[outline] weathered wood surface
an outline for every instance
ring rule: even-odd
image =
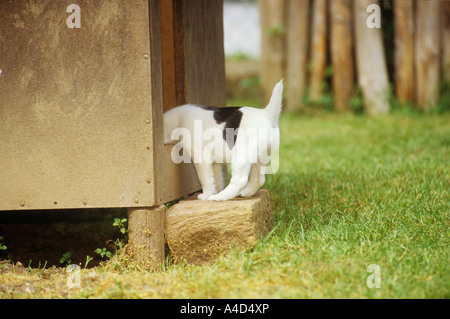
[[[155,190],[155,173],[157,165],[152,154],[163,147],[155,142],[162,140],[161,109],[160,51],[158,1],[133,1],[125,3],[117,0],[81,1],[77,2],[81,9],[81,28],[68,28],[66,24],[68,3],[59,1],[0,1],[1,32],[0,37],[0,134],[0,210],[154,206],[159,200]]]
[[[376,115],[387,114],[389,109],[389,84],[385,54],[381,28],[368,28],[367,23],[368,14],[367,7],[371,4],[378,4],[378,1],[368,0],[353,0],[354,8],[353,9],[354,17],[356,58],[358,83],[363,95],[365,109],[369,115]]]
[[[412,102],[414,97],[414,4],[412,0],[405,0],[403,1],[396,1],[393,3],[394,7],[395,27],[395,80],[395,92],[398,99],[403,102]]]
[[[330,44],[330,53],[333,70],[332,79],[332,87],[334,98],[334,105],[336,110],[341,111],[351,111],[351,100],[353,93],[355,80],[353,52],[352,11],[352,4],[350,0],[334,0],[330,2],[330,27],[331,31]]]
[[[440,1],[433,0],[427,1],[417,1],[416,4],[415,56],[416,88],[416,103],[422,110],[427,110],[433,107],[436,103],[439,96],[440,74],[440,7]]]
[[[309,0],[292,0],[287,2],[286,15],[287,22],[286,31],[286,104],[285,109],[290,110],[299,109],[303,107],[303,99],[306,91],[307,83],[307,75],[309,27]],[[273,86],[280,80],[277,80],[271,85]]]
[[[320,101],[323,94],[325,82],[325,72],[327,56],[327,0],[317,0],[313,2],[313,9],[312,30],[310,54],[309,54],[311,62],[310,85],[310,97],[312,101]]]
[[[442,29],[442,37],[441,35],[442,43],[442,71],[441,71],[444,81],[450,82],[450,1],[442,1],[441,3],[442,9],[441,13]]]
[[[164,215],[166,208],[163,204],[160,206],[145,208],[128,208],[128,215],[129,239],[129,247],[133,258],[140,268],[152,270],[157,270],[165,260],[164,221]]]
[[[285,6],[286,1],[268,0],[259,0],[259,8],[261,32],[261,83],[263,94],[263,104],[268,103],[270,98],[273,86],[281,79],[284,77],[285,71],[285,32],[284,28]]]

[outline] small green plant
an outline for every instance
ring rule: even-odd
[[[32,259],[30,259],[28,263],[27,270],[30,271],[33,269],[31,267],[32,263]]]
[[[126,218],[114,218],[114,222],[113,225],[114,227],[118,227],[120,232],[124,235],[127,231],[127,230],[126,224],[127,220]],[[104,248],[97,248],[94,252],[98,254],[103,258],[110,258],[114,255],[113,254],[112,252],[107,250],[105,246]],[[119,238],[115,241],[111,240],[107,241],[107,244],[112,243],[115,245],[115,251],[116,253],[118,249],[121,249],[123,245]]]
[[[105,246],[104,248],[97,248],[95,251],[95,253],[99,254],[103,259],[105,257],[110,258],[112,256],[111,252],[106,250]]]
[[[65,263],[68,265],[72,263],[71,256],[72,256],[72,252],[68,251],[70,252],[65,252],[60,260],[61,265],[62,264],[66,264]]]
[[[121,218],[114,218],[114,221],[113,226],[118,227],[121,233],[124,234],[125,234],[127,230],[125,226],[125,224],[127,221],[127,219],[125,218],[119,219]]]
[[[88,254],[86,257],[86,260],[84,268],[88,268],[87,267],[89,263],[89,262],[93,260],[93,257],[90,257]]]
[[[7,246],[3,243],[3,236],[0,236],[0,251],[3,250],[7,250]]]

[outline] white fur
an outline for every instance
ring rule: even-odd
[[[238,196],[249,197],[254,195],[265,182],[264,168],[269,161],[271,153],[279,147],[279,134],[272,134],[275,129],[278,133],[278,121],[282,106],[282,98],[283,84],[281,80],[275,86],[269,103],[265,109],[246,107],[241,107],[242,116],[239,127],[236,142],[231,149],[221,136],[225,123],[217,124],[214,118],[214,112],[206,110],[194,105],[189,104],[180,106],[168,111],[164,115],[164,144],[177,144],[178,148],[173,150],[178,155],[177,151],[183,152],[186,160],[191,159],[194,163],[203,193],[198,195],[198,199],[203,200],[224,201]],[[231,179],[229,185],[224,189],[224,163],[231,163]],[[243,134],[249,131],[253,134]]]

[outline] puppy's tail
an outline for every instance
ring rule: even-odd
[[[266,107],[265,110],[267,117],[271,120],[274,127],[277,126],[282,107],[282,100],[283,84],[283,80],[282,80],[276,84],[273,90],[271,98],[269,103]]]

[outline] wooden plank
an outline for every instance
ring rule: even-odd
[[[225,61],[224,52],[223,29],[223,0],[190,0],[188,1],[183,1],[183,10],[185,43],[187,94],[187,102],[213,106],[225,106],[226,102]]]
[[[223,40],[223,4],[221,0],[202,1],[196,0],[185,1],[181,0],[173,0],[174,32],[174,59],[176,104],[193,103],[215,106],[224,106],[226,102],[225,89],[225,70]],[[184,163],[175,165],[171,159],[171,152],[172,146],[165,146],[165,148],[157,153],[157,161],[162,169],[158,169],[158,198],[161,203],[173,200],[201,189],[193,164]]]
[[[164,203],[198,191],[202,188],[197,176],[194,165],[191,163],[184,163],[174,164],[171,158],[172,145],[165,145],[162,155],[162,168],[159,170],[161,178],[159,184],[160,203]]]
[[[185,31],[184,4],[184,0],[174,0],[173,4],[174,26],[174,38],[175,66],[176,88],[176,105],[182,105],[187,103],[187,82],[186,59],[186,46]]]
[[[177,106],[176,81],[175,54],[175,45],[174,22],[174,7],[173,0],[167,0],[165,1],[161,1],[160,6],[161,36],[161,50],[162,72],[163,94],[163,108],[164,112],[176,106]]]
[[[22,0],[13,2],[0,1],[0,18],[2,22],[0,37],[0,67],[3,71],[0,80],[0,176],[0,210],[100,207],[120,207],[153,206],[158,203],[155,193],[155,152],[164,146],[156,146],[156,141],[162,141],[162,112],[157,111],[161,103],[159,38],[150,38],[158,35],[159,15],[149,17],[148,3],[156,7],[158,2],[106,0],[93,1],[81,0],[77,2],[81,9],[81,28],[68,28],[65,21],[69,15],[66,11],[67,3],[59,1]]]
[[[152,270],[158,270],[165,259],[164,234],[164,221],[165,205],[160,206],[144,208],[128,208],[129,244],[133,259],[138,263],[140,268]]]

